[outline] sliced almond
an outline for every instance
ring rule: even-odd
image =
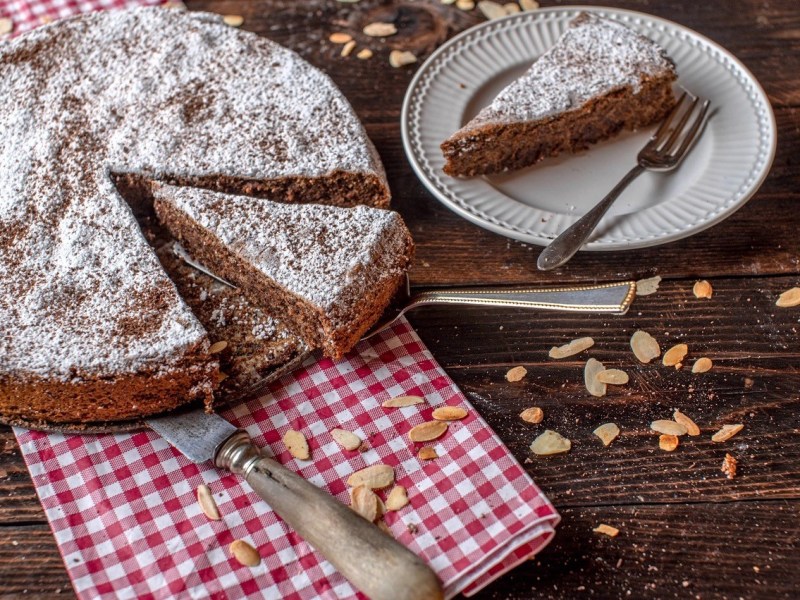
[[[706,280],[702,280],[696,282],[693,287],[693,293],[697,299],[708,299],[712,298],[713,293],[713,289],[710,283]]]
[[[391,491],[387,497],[386,502],[386,509],[390,511],[398,511],[410,503],[407,495],[407,491],[405,487],[397,485]]]
[[[335,44],[345,44],[352,41],[352,36],[349,34],[341,32],[334,32],[329,37],[329,41]]]
[[[435,409],[432,413],[433,419],[441,421],[452,421],[464,419],[469,414],[463,407],[449,406],[442,406]]]
[[[535,10],[539,8],[539,3],[535,0],[519,0],[519,3],[523,11],[531,11]]]
[[[343,57],[348,57],[350,54],[357,45],[355,41],[352,40],[343,45],[340,55]]]
[[[673,414],[673,419],[678,423],[682,425],[686,428],[688,435],[692,436],[696,436],[700,435],[700,429],[692,419],[683,413],[676,409]]]
[[[12,32],[14,27],[13,21],[9,18],[0,18],[0,35],[8,34]]]
[[[380,504],[380,500],[376,494],[368,487],[362,485],[356,487],[351,490],[351,508],[357,513],[370,522],[375,522],[377,518],[381,515]]]
[[[607,369],[597,373],[597,379],[600,383],[616,385],[623,385],[629,383],[629,377],[627,373],[618,369]]]
[[[226,349],[228,345],[228,341],[218,341],[211,345],[209,349],[209,354],[216,354],[221,352]]]
[[[336,442],[345,449],[351,451],[355,451],[361,446],[362,440],[355,434],[347,430],[337,428],[332,430],[331,431],[331,435]]]
[[[434,448],[429,446],[425,446],[420,449],[417,455],[420,460],[426,460],[424,461],[432,460],[438,458],[438,454]]]
[[[553,347],[549,352],[549,357],[555,359],[561,359],[573,356],[593,346],[595,342],[592,337],[584,337],[573,340],[566,344],[559,347]]]
[[[781,307],[794,307],[800,305],[800,287],[794,287],[782,293],[776,302],[776,306]]]
[[[726,475],[728,479],[734,479],[736,475],[737,467],[737,459],[728,453],[726,453],[721,467],[721,471]]]
[[[543,410],[539,407],[532,407],[522,411],[519,416],[522,420],[533,424],[537,424],[542,422],[544,415]]]
[[[211,520],[220,520],[221,518],[218,507],[212,494],[209,488],[205,483],[198,486],[196,493],[199,506],[206,517]]]
[[[411,441],[417,443],[430,441],[440,437],[448,430],[448,423],[443,421],[430,421],[418,425],[414,427],[409,431],[408,436]]]
[[[376,464],[357,471],[350,475],[346,483],[352,487],[366,486],[370,489],[382,489],[391,486],[394,482],[394,469],[390,465],[380,464]]]
[[[595,532],[611,537],[616,537],[619,533],[619,529],[609,525],[602,523],[592,530]]]
[[[547,430],[538,436],[530,446],[531,451],[536,455],[545,456],[568,452],[571,448],[571,441],[553,430]]]
[[[648,333],[642,330],[637,330],[631,338],[630,345],[634,354],[639,361],[646,364],[659,356],[661,352],[658,342]]]
[[[239,563],[245,566],[254,567],[259,565],[261,561],[260,555],[254,547],[242,540],[236,540],[229,545],[229,550]]]
[[[742,430],[744,426],[743,424],[727,424],[722,426],[722,428],[714,434],[713,434],[711,438],[713,442],[724,442],[728,440],[734,436]]]
[[[399,396],[383,402],[381,407],[388,408],[392,408],[405,407],[413,405],[425,403],[425,399],[418,396],[409,395],[407,396]]]
[[[397,68],[417,62],[416,56],[411,51],[404,51],[394,50],[390,53],[389,62],[392,67]]]
[[[659,275],[644,279],[642,279],[636,282],[636,296],[646,296],[654,294],[658,289],[662,279]]]
[[[363,29],[363,33],[368,36],[375,37],[387,37],[397,33],[397,28],[393,23],[379,22],[374,22],[367,25]]]
[[[527,374],[527,370],[521,366],[517,366],[510,369],[506,374],[506,380],[510,382],[517,382],[523,379]]]
[[[170,0],[162,5],[162,8],[183,10],[186,10],[186,5],[180,0]]]
[[[506,11],[499,3],[488,0],[480,0],[477,5],[478,9],[482,12],[485,17],[490,20],[497,19],[506,16]]]
[[[669,452],[673,451],[677,448],[679,444],[679,440],[678,436],[670,434],[662,434],[659,438],[659,445],[660,449]]]
[[[594,429],[593,433],[603,442],[604,446],[607,446],[620,435],[620,428],[614,423],[606,423]]]
[[[299,460],[310,460],[310,451],[308,443],[305,437],[301,432],[291,429],[283,435],[283,441],[292,456]]]
[[[453,4],[457,1],[455,0],[440,0],[441,3],[447,5]]]
[[[607,390],[606,384],[599,381],[598,382],[597,375],[605,369],[602,363],[593,358],[590,358],[585,365],[584,374],[585,385],[590,394],[597,397],[601,397],[605,395]]]
[[[244,18],[240,15],[225,15],[223,18],[223,22],[228,25],[232,27],[239,27],[244,23]]]
[[[672,420],[657,420],[650,423],[650,428],[654,431],[663,434],[680,436],[687,434],[687,427],[684,425]]]
[[[697,359],[692,367],[692,373],[704,373],[709,371],[713,366],[712,360],[706,357],[702,357]]]
[[[515,2],[508,2],[510,3],[503,4],[502,7],[505,13],[510,15],[511,14],[515,14],[521,12],[520,6]]]
[[[664,353],[662,360],[663,365],[677,367],[677,365],[682,364],[683,360],[688,352],[688,346],[682,343],[674,346]]]
[[[356,55],[358,59],[365,60],[371,58],[373,55],[373,51],[367,48],[363,48],[365,49],[360,50]]]
[[[474,0],[456,0],[456,7],[463,11],[470,11],[475,8],[475,4]]]

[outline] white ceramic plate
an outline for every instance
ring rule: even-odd
[[[710,99],[714,111],[700,140],[678,170],[668,174],[645,172],[621,196],[603,220],[585,250],[615,250],[645,247],[681,239],[718,223],[738,209],[754,194],[766,176],[774,156],[776,140],[775,119],[766,95],[751,73],[729,52],[695,32],[672,22],[637,12],[595,7],[571,7],[538,10],[490,21],[463,32],[438,49],[420,68],[407,92],[402,111],[402,135],[407,156],[420,179],[437,198],[461,216],[491,231],[532,244],[546,245],[605,195],[631,167],[652,130],[627,133],[576,155],[566,154],[513,173],[469,178],[451,178],[443,173],[444,159],[438,145],[456,131],[554,44],[569,22],[583,9],[621,22],[659,43],[676,62],[680,85],[695,94]]]

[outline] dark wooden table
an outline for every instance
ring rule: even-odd
[[[435,0],[380,1],[208,0],[189,2],[190,8],[245,16],[244,26],[294,49],[332,76],[356,109],[384,160],[394,195],[394,207],[404,215],[419,247],[412,277],[414,286],[543,284],[639,278],[657,274],[665,279],[656,295],[640,298],[626,317],[575,316],[503,310],[435,308],[417,312],[410,318],[429,348],[561,512],[563,520],[554,542],[539,556],[488,587],[479,598],[667,597],[720,598],[800,598],[800,309],[776,309],[777,294],[800,283],[800,39],[800,9],[796,0],[636,0],[596,3],[644,11],[678,21],[722,44],[739,57],[763,84],[774,107],[779,131],[778,152],[771,174],[756,196],[726,222],[688,239],[656,248],[622,253],[582,253],[560,271],[540,274],[534,267],[539,248],[507,240],[462,221],[432,198],[413,175],[402,149],[399,121],[401,101],[415,68],[390,68],[389,49],[410,49],[422,59],[452,35],[484,19],[478,11],[464,12]],[[0,426],[0,597],[71,598],[71,586],[10,428]],[[590,334],[598,341],[594,357],[629,367],[631,383],[599,400],[583,391],[581,358],[553,363],[546,352],[556,342]],[[663,342],[683,340],[714,359],[714,369],[701,377],[656,366],[635,365],[626,346],[631,333],[646,328]],[[376,55],[371,60],[344,59],[326,37],[333,31],[359,32],[364,24],[378,20],[395,21],[400,33],[384,42],[371,41]],[[688,440],[674,453],[663,452],[648,425],[653,419],[668,418],[678,406],[700,423],[704,436]],[[545,424],[574,441],[571,453],[545,459],[532,457],[527,447]],[[604,449],[590,432],[608,420],[618,423],[624,432],[614,444]],[[745,429],[727,444],[711,444],[710,435],[720,424],[743,422]],[[527,425],[516,415],[533,404],[543,407],[547,418],[542,426]],[[707,278],[715,287],[712,300],[696,300],[690,291],[697,278]],[[739,459],[738,477],[728,481],[719,469],[727,451]],[[503,375],[512,365],[524,365],[530,374],[517,385],[506,382]],[[591,532],[601,521],[621,529],[614,539]]]

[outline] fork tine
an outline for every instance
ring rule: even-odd
[[[687,96],[688,92],[684,91],[678,101],[656,131],[650,138],[650,143],[658,145],[663,135],[667,133],[671,121],[680,110]]]
[[[696,106],[699,100],[696,96],[683,115],[681,119],[675,126],[666,142],[659,147],[659,151],[662,152],[669,153],[680,137],[683,132],[687,122],[693,113]]]
[[[674,157],[678,159],[684,155],[692,145],[705,122],[707,113],[710,106],[710,100],[705,100],[701,106],[700,111],[692,125],[686,133],[682,143],[678,149],[673,154]]]

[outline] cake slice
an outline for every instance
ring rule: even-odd
[[[390,211],[363,206],[348,208],[311,204],[290,205],[194,188],[186,188],[163,185],[154,189],[154,207],[159,220],[198,259],[220,276],[236,284],[252,302],[274,314],[312,347],[321,348],[330,357],[339,358],[350,349],[380,316],[403,281],[413,252],[413,242],[400,216]]]
[[[671,85],[677,77],[673,62],[656,43],[619,23],[590,13],[582,13],[574,19],[554,46],[537,60],[526,73],[502,90],[492,103],[441,145],[446,162],[444,172],[453,176],[472,176],[520,169],[562,152],[585,149],[591,144],[611,137],[625,129],[637,129],[663,119],[675,103]]]

